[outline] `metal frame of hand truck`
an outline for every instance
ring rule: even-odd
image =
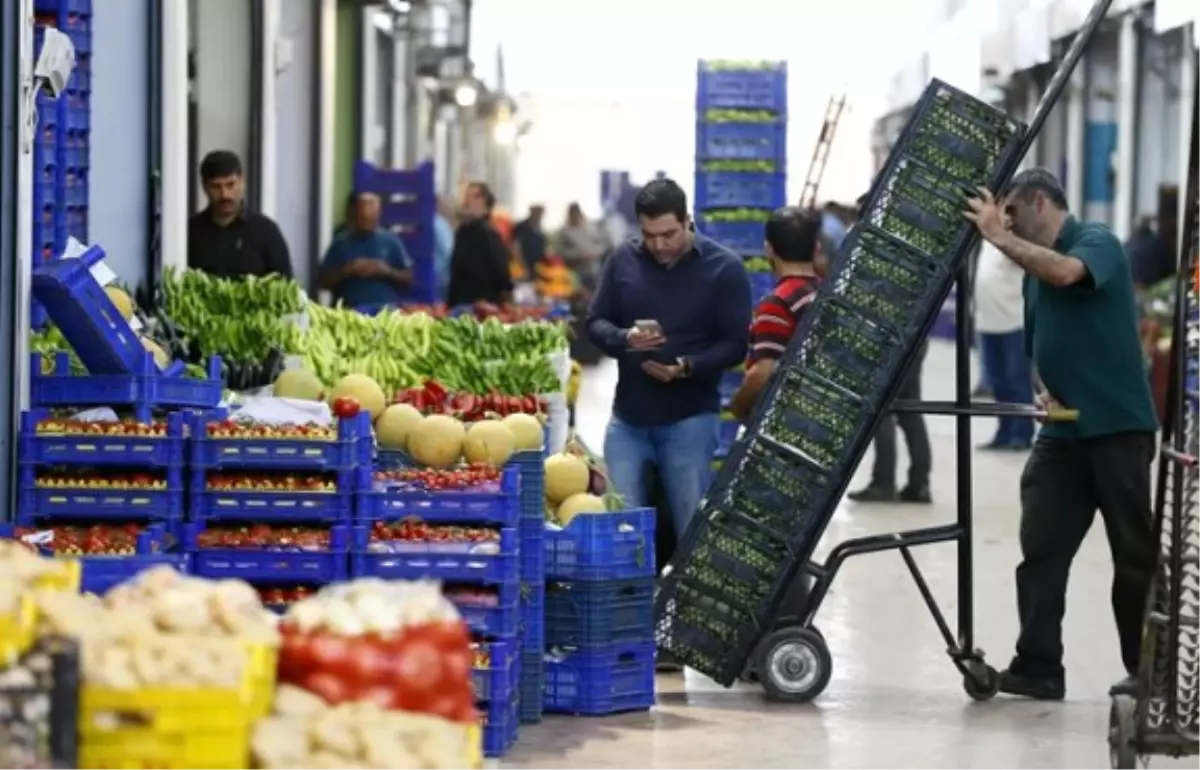
[[[808,560],[800,567],[793,583],[805,592],[797,615],[781,615],[759,641],[747,667],[746,678],[760,680],[770,699],[803,703],[819,695],[830,681],[831,657],[823,637],[813,626],[814,618],[843,563],[852,556],[898,550],[945,642],[950,659],[963,676],[964,691],[975,700],[989,700],[999,691],[999,673],[984,661],[984,653],[974,643],[972,456],[971,419],[975,417],[1005,417],[1074,419],[1069,410],[1052,416],[1027,406],[1008,404],[975,404],[971,402],[970,263],[965,259],[956,276],[956,369],[956,399],[952,402],[892,401],[892,411],[955,416],[956,422],[957,520],[952,524],[846,540],[833,547],[823,563]],[[1106,16],[1112,0],[1096,0],[1046,88],[1019,147],[1003,173],[1001,186],[1011,178],[1061,95],[1088,45]],[[912,547],[945,543],[957,544],[958,604],[957,633],[953,632],[912,553]],[[889,401],[895,398],[912,364],[911,360],[893,384]],[[926,335],[934,323],[936,309],[926,321]],[[791,681],[778,681],[780,673]]]
[[[1195,628],[1199,618],[1183,613],[1185,539],[1194,533],[1185,520],[1198,514],[1184,509],[1185,474],[1194,474],[1200,460],[1186,421],[1187,395],[1184,391],[1188,349],[1188,286],[1193,279],[1200,186],[1197,143],[1200,139],[1200,100],[1193,82],[1192,127],[1185,198],[1186,211],[1180,229],[1178,267],[1166,411],[1157,480],[1157,497],[1154,508],[1156,543],[1163,550],[1163,531],[1169,521],[1171,538],[1157,566],[1166,568],[1166,574],[1158,573],[1154,579],[1165,582],[1168,603],[1164,610],[1153,600],[1163,584],[1157,585],[1148,602],[1144,622],[1142,654],[1135,692],[1112,694],[1108,738],[1112,768],[1136,768],[1139,758],[1157,754],[1173,757],[1194,756],[1200,751],[1200,737],[1193,721],[1190,725],[1179,718],[1180,640],[1185,625]],[[1162,710],[1151,719],[1151,701],[1158,700]],[[1165,661],[1157,659],[1164,639],[1166,650]],[[1166,682],[1158,674],[1162,666]],[[1200,415],[1193,415],[1192,421],[1200,421]],[[1172,490],[1168,503],[1166,490]]]

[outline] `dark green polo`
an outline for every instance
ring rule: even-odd
[[[1027,274],[1024,280],[1026,347],[1049,394],[1068,408],[1080,410],[1078,423],[1047,423],[1041,430],[1047,436],[1086,438],[1133,431],[1157,431],[1158,425],[1138,332],[1134,294],[1129,264],[1121,243],[1105,226],[1069,217],[1054,245],[1054,250],[1080,259],[1087,267],[1088,277],[1069,287],[1053,287]]]

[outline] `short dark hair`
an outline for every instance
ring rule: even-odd
[[[1039,192],[1043,193],[1058,209],[1065,211],[1069,209],[1069,205],[1063,186],[1056,176],[1049,169],[1038,167],[1025,170],[1018,173],[1012,178],[1002,191],[1001,198],[1013,195],[1025,202],[1031,201],[1034,195]]]
[[[492,211],[496,203],[496,199],[495,195],[488,184],[482,181],[471,181],[469,186],[474,188],[482,198],[488,212]]]
[[[202,160],[199,167],[199,174],[202,181],[206,181],[231,176],[241,176],[243,172],[242,164],[237,154],[228,150],[217,150],[208,153]]]
[[[790,206],[778,209],[772,213],[765,226],[765,238],[777,258],[785,262],[796,263],[812,262],[821,235],[823,222],[821,213]]]
[[[687,221],[687,197],[682,188],[671,178],[661,178],[649,182],[641,188],[635,197],[634,208],[636,216],[653,219],[668,215],[674,215],[676,219],[682,223]]]

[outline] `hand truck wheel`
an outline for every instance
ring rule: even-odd
[[[963,677],[963,688],[970,698],[976,701],[989,701],[998,693],[1000,680],[999,675],[995,668],[989,665],[979,663],[974,665],[969,665],[967,670]]]
[[[1137,766],[1137,752],[1135,744],[1136,701],[1129,695],[1122,694],[1111,697],[1108,740],[1111,767],[1117,770],[1131,770]]]
[[[754,655],[747,663],[743,673],[739,676],[739,681],[750,684],[760,684],[760,679],[758,671],[758,656]],[[812,626],[808,629],[819,636],[823,643],[825,640],[823,634],[818,628]],[[781,628],[798,628],[798,626],[784,626]],[[781,630],[777,627],[776,631]]]
[[[760,643],[755,658],[755,669],[769,701],[778,702],[803,703],[812,700],[822,693],[829,683],[832,673],[832,659],[823,636],[813,628],[790,627],[776,630]]]

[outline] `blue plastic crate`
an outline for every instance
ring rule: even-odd
[[[545,545],[545,525],[544,520],[522,520],[519,527],[520,537],[520,574],[522,582],[533,584],[540,584],[545,581],[546,562]]]
[[[697,85],[697,111],[701,113],[711,109],[767,110],[784,116],[787,111],[787,72],[786,63],[780,62],[771,69],[745,70],[710,70],[704,61],[698,64]]]
[[[618,580],[655,575],[655,530],[656,514],[653,508],[639,508],[617,513],[578,516],[564,529],[547,528],[545,535],[546,553],[546,577],[550,580]]]
[[[370,465],[373,448],[370,415],[363,411],[356,418],[337,420],[337,438],[328,440],[261,437],[225,437],[221,435],[221,415],[193,415],[191,428],[191,460],[194,467],[210,469],[276,469],[303,472],[346,470]],[[215,422],[216,433],[210,434],[207,426]]]
[[[595,716],[649,709],[655,704],[655,642],[624,643],[546,653],[546,687],[545,710],[549,713],[562,713]]]
[[[516,741],[518,737],[518,718],[515,698],[511,703],[496,702],[490,705],[481,717],[483,752],[484,756],[491,759],[503,757]]]
[[[515,529],[501,529],[499,543],[454,543],[444,542],[426,543],[412,542],[394,544],[395,551],[370,551],[370,526],[356,525],[353,532],[352,551],[352,570],[355,577],[376,577],[393,580],[412,580],[426,578],[452,582],[491,584],[504,584],[519,580],[519,535]]]
[[[734,395],[744,379],[744,372],[740,370],[728,370],[723,373],[719,386],[719,393],[723,404],[726,402]]]
[[[696,158],[698,163],[716,160],[758,160],[775,162],[775,171],[786,170],[787,125],[783,121],[772,123],[727,123],[699,121],[696,127]]]
[[[522,520],[544,520],[545,456],[544,450],[520,452],[515,454],[509,464],[518,468],[520,475],[520,513]]]
[[[170,414],[159,425],[163,432],[159,434],[148,433],[154,426],[140,425],[147,433],[125,433],[126,428],[123,423],[93,423],[96,433],[70,434],[53,431],[55,421],[61,426],[64,421],[53,419],[47,410],[37,409],[22,414],[19,442],[19,457],[23,463],[69,465],[118,465],[136,467],[182,467],[185,459],[185,418],[181,413]],[[39,433],[37,425],[43,421],[47,421],[47,432]]]
[[[206,527],[205,523],[188,523],[183,529],[183,547],[188,556],[191,573],[206,578],[232,578],[254,583],[326,584],[347,579],[349,573],[348,554],[350,538],[348,525],[335,525],[330,527],[330,549],[321,551],[235,548],[200,548],[197,540]]]
[[[755,305],[773,291],[778,283],[778,279],[772,273],[750,273],[749,276],[751,288],[751,298]]]
[[[90,272],[92,266],[105,258],[101,247],[93,246],[77,259],[59,259],[41,264],[33,270],[32,294],[46,309],[48,314],[91,374],[143,374],[147,358],[152,359],[127,321],[123,319],[102,287]]]
[[[519,681],[520,697],[520,719],[523,724],[539,723],[543,714],[544,688],[544,668],[543,655],[545,648],[545,621],[546,583],[540,582],[522,584],[521,621],[521,668]]]
[[[546,589],[545,632],[547,645],[567,647],[608,645],[618,642],[653,642],[655,633],[654,618],[654,602],[655,580],[652,576],[625,581],[570,582],[551,582]]]
[[[20,468],[20,492],[18,502],[18,517],[27,519],[49,517],[104,520],[121,519],[178,520],[183,519],[185,495],[182,471],[179,467],[167,468],[165,475],[165,489],[110,489],[102,487],[41,487],[36,485],[37,467],[24,463]]]
[[[476,643],[475,648],[476,659],[472,671],[472,682],[477,703],[510,703],[516,693],[516,675],[519,668],[517,664],[519,657],[518,645],[514,642],[501,639],[488,642]]]
[[[773,210],[787,203],[786,174],[782,172],[729,172],[723,171],[701,172],[695,174],[695,210],[702,213],[711,210],[744,208]]]
[[[701,233],[723,245],[743,257],[761,256],[764,252],[765,223],[757,221],[738,221],[728,222],[706,221],[697,207],[696,225]]]
[[[389,490],[364,492],[360,494],[355,518],[360,522],[389,521],[413,517],[432,523],[457,524],[489,524],[508,528],[515,527],[519,518],[519,474],[515,468],[509,468],[502,474],[499,492],[441,490],[437,491],[415,490]]]
[[[380,196],[385,206],[414,200],[421,201],[432,200],[436,207],[436,187],[433,162],[422,163],[414,169],[393,169],[381,168],[365,161],[360,160],[355,167],[354,178],[355,191],[367,193],[374,193]]]
[[[536,724],[541,722],[545,712],[545,687],[544,650],[522,651],[521,675],[518,689],[519,695],[519,716],[521,724]]]
[[[456,599],[450,589],[450,599],[455,605],[463,621],[473,634],[489,638],[500,638],[511,639],[517,637],[520,627],[520,585],[515,583],[506,583],[495,587],[496,600],[493,605],[488,605]]]
[[[337,522],[349,521],[352,514],[354,493],[365,484],[369,469],[338,471],[335,475],[336,490],[327,492],[207,489],[208,470],[193,468],[190,486],[190,516],[198,521]]]
[[[55,355],[52,373],[43,374],[42,356],[34,353],[31,358],[30,401],[36,407],[130,406],[139,420],[149,423],[155,408],[180,408],[211,409],[220,402],[223,385],[220,375],[220,359],[214,356],[209,362],[208,379],[197,379],[181,376],[182,364],[174,365],[164,373],[157,373],[153,360],[145,359],[146,372],[139,374],[70,375],[68,356],[62,353]]]
[[[736,420],[722,420],[719,426],[718,446],[716,452],[716,457],[723,457],[727,456],[736,441],[738,432],[741,427],[741,423]]]

